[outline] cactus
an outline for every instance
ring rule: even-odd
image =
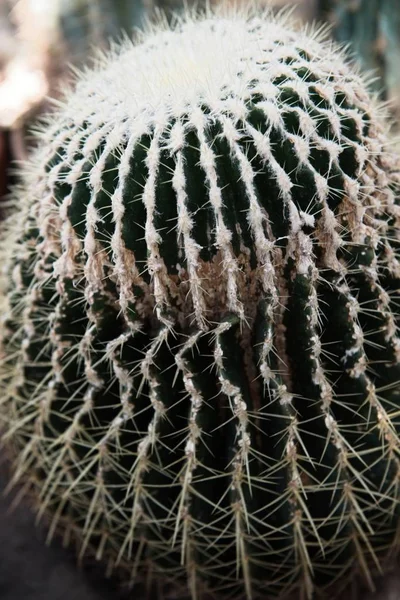
[[[2,249],[1,413],[5,443],[14,460],[14,481],[22,480],[36,499],[39,517],[49,515],[49,538],[58,530],[79,541],[81,557],[92,552],[135,584],[147,577],[176,584],[174,597],[187,588],[192,597],[266,598],[296,592],[298,598],[343,588],[356,575],[373,587],[373,576],[398,547],[400,461],[398,296],[400,277],[398,257],[399,163],[386,149],[386,124],[379,105],[369,94],[360,75],[347,66],[343,53],[319,34],[293,28],[286,16],[227,8],[179,17],[171,27],[163,23],[142,35],[136,46],[127,42],[79,79],[76,88],[41,129],[40,143],[15,194],[16,208],[8,218]]]

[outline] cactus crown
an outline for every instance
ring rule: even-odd
[[[170,580],[186,583],[194,599],[204,595],[257,598],[297,589],[306,595],[361,572],[370,582],[370,572],[396,544],[400,476],[398,292],[398,169],[385,148],[385,126],[361,79],[345,63],[337,48],[308,32],[296,32],[281,18],[231,11],[178,20],[172,29],[161,26],[143,36],[138,46],[126,43],[92,71],[83,74],[75,90],[46,125],[18,198],[18,212],[9,218],[4,250],[1,413],[15,457],[15,479],[28,479],[39,500],[39,514],[52,514],[50,536],[57,527],[80,538],[82,555],[91,547],[113,567],[124,566],[134,581],[150,569]]]

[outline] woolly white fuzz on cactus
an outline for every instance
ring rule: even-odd
[[[226,9],[178,19],[171,29],[161,24],[142,36],[137,45],[127,42],[81,76],[75,89],[47,123],[20,190],[15,192],[19,210],[9,218],[4,245],[1,407],[6,442],[14,451],[16,480],[28,481],[38,500],[39,514],[51,514],[50,538],[58,527],[80,540],[82,556],[91,549],[112,568],[124,569],[135,583],[154,572],[159,580],[189,588],[192,597],[266,598],[295,590],[303,596],[345,585],[353,574],[360,574],[372,585],[371,573],[398,544],[400,449],[398,414],[400,374],[398,224],[399,162],[386,151],[386,126],[359,75],[350,70],[337,48],[312,33],[293,30],[284,17]]]

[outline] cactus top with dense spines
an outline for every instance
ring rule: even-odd
[[[351,573],[368,574],[396,544],[400,477],[398,296],[400,277],[398,258],[398,173],[395,162],[385,151],[384,125],[359,76],[351,71],[336,48],[269,16],[227,12],[149,32],[136,47],[128,44],[82,78],[76,90],[51,120],[18,195],[19,213],[11,216],[5,245],[4,318],[2,341],[1,413],[15,454],[15,478],[29,478],[39,500],[39,509],[52,515],[50,536],[58,526],[80,538],[83,555],[89,547],[110,564],[124,566],[135,581],[151,569],[167,579],[186,583],[194,599],[203,595],[259,598],[298,588],[305,596],[334,583],[346,584]]]

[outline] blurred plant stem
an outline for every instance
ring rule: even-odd
[[[103,46],[108,40],[120,38],[123,31],[131,36],[134,29],[142,27],[147,19],[151,19],[156,13],[157,9],[163,10],[167,15],[180,10],[186,5],[194,4],[200,7],[205,4],[205,0],[159,0],[58,0],[62,5],[62,25],[64,38],[78,41],[97,47]]]
[[[318,19],[332,23],[332,36],[341,43],[347,43],[359,62],[364,72],[369,73],[376,78],[370,83],[383,100],[387,100],[391,103],[394,116],[398,123],[400,116],[400,0],[319,0],[319,10]]]

